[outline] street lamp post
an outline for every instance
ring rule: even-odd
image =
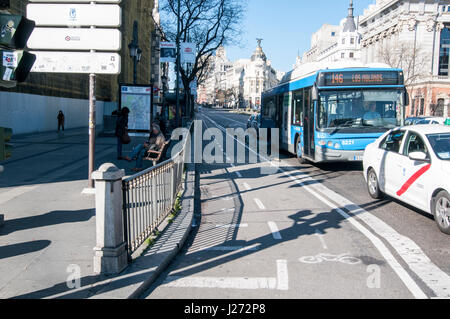
[[[132,42],[128,45],[130,52],[130,56],[133,60],[134,67],[133,72],[133,84],[137,84],[137,65],[140,60],[142,55],[142,51],[139,47],[138,38],[138,22],[134,20],[133,29],[133,38]]]

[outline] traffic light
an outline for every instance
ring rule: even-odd
[[[12,130],[13,129],[9,128],[0,127],[0,162],[5,160],[11,157],[12,145],[11,145],[6,142],[9,142],[12,136]]]
[[[0,86],[11,87],[15,86],[17,82],[24,82],[26,79],[36,59],[36,56],[28,52],[23,50],[26,46],[27,42],[33,31],[35,26],[35,22],[20,15],[0,14],[0,47],[4,50],[0,50],[1,61],[0,68]]]

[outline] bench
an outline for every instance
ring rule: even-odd
[[[156,151],[152,150],[147,151],[146,155],[144,158],[144,160],[151,161],[153,162],[153,166],[155,166],[164,159],[165,159],[168,148],[171,140],[167,140],[163,145],[160,151]]]

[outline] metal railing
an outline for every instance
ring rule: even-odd
[[[182,186],[182,180],[186,158],[186,148],[190,147],[190,143],[185,143],[184,147],[177,155],[166,161],[140,173],[122,180],[123,204],[124,235],[127,245],[127,250],[129,258],[131,258],[131,254],[137,250],[165,219],[171,212],[178,194]]]

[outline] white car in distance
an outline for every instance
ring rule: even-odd
[[[380,198],[383,193],[433,215],[440,230],[449,235],[450,233],[450,126],[431,125],[413,125],[394,129],[386,133],[366,148],[363,159],[364,175],[370,196],[375,199]]]

